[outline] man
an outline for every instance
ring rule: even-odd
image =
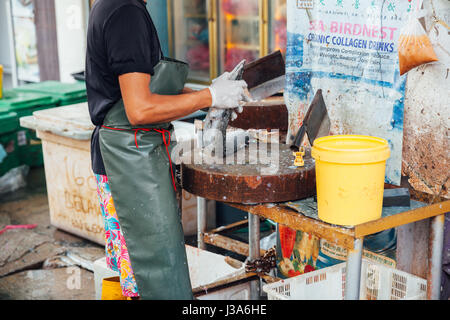
[[[183,233],[174,192],[175,186],[169,152],[171,126],[169,122],[210,106],[233,109],[240,105],[241,101],[248,100],[243,90],[247,87],[245,81],[230,81],[227,73],[218,78],[209,88],[195,92],[183,87],[187,71],[187,66],[163,58],[157,33],[146,7],[146,0],[96,0],[90,14],[87,41],[86,68],[86,82],[90,115],[95,127],[91,144],[92,167],[97,179],[99,199],[105,223],[107,261],[109,268],[118,271],[123,295],[130,298],[137,297],[144,299],[192,299],[192,294],[186,258]]]

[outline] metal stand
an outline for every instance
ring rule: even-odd
[[[363,244],[363,240],[365,236],[427,219],[431,221],[430,227],[428,267],[429,271],[427,277],[427,299],[432,300],[440,298],[440,289],[444,225],[445,213],[450,212],[450,200],[435,204],[418,206],[419,202],[413,201],[415,206],[409,210],[404,211],[394,212],[377,220],[372,221],[349,228],[340,227],[328,224],[315,218],[310,218],[283,206],[263,205],[250,205],[231,204],[231,206],[250,213],[285,225],[294,229],[310,233],[334,243],[347,249],[348,253],[346,276],[345,299],[354,300],[359,299]]]
[[[443,245],[444,233],[445,215],[440,215],[435,217],[431,218],[430,230],[429,245],[428,271],[427,284],[427,298],[430,300],[440,300],[441,288],[442,264]]]
[[[430,226],[428,266],[429,270],[427,277],[427,299],[436,300],[440,298],[440,291],[442,256],[444,231],[445,213],[450,212],[450,200],[430,205],[417,206],[406,211],[396,212],[376,220],[348,228],[331,225],[315,218],[310,218],[283,206],[229,204],[231,206],[249,213],[249,244],[246,251],[246,244],[215,234],[216,241],[212,241],[210,235],[206,231],[206,199],[198,197],[198,242],[199,248],[205,248],[205,242],[248,256],[250,260],[259,259],[261,252],[259,243],[260,237],[260,218],[270,219],[275,222],[283,224],[292,228],[313,234],[320,238],[323,238],[347,249],[348,253],[346,273],[345,300],[359,300],[363,244],[363,240],[365,236],[386,230],[425,220],[430,219]],[[251,299],[260,299],[260,282],[255,280],[251,287]],[[242,225],[241,221],[234,225]],[[219,227],[216,231],[224,229]],[[414,201],[416,205],[420,202]]]
[[[249,256],[250,262],[260,258],[260,220],[258,215],[249,214]],[[256,280],[251,282],[250,300],[259,300],[260,292],[260,280]]]
[[[362,263],[363,239],[362,238],[354,240],[354,250],[348,250],[348,253],[346,265],[345,296],[345,300],[359,300],[360,292],[361,265]]]
[[[198,248],[204,250],[206,247],[204,239],[204,234],[206,233],[207,225],[206,199],[201,197],[197,197],[197,232]]]

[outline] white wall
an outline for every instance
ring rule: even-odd
[[[7,14],[6,5],[7,0],[0,0],[0,63],[4,68],[4,88],[8,88],[12,87],[12,67],[10,39],[8,31],[8,18]]]
[[[450,32],[442,25],[433,23],[432,11],[435,10],[437,15],[445,24],[450,25],[450,0],[433,0],[433,7],[430,1],[424,1],[424,7],[427,11],[425,18],[426,28],[435,51],[439,59],[437,63],[424,65],[411,70],[408,74],[405,98],[403,156],[403,163],[402,168],[403,174],[409,176],[409,183],[417,190],[431,194],[436,197],[450,198],[450,175],[449,171],[450,157]]]
[[[63,1],[55,1],[55,7],[57,31],[58,51],[59,55],[60,75],[60,80],[63,82],[73,82],[74,80],[71,74],[75,72],[83,71],[85,67],[86,35],[87,29],[86,23],[88,12],[87,2],[83,0],[65,0]]]

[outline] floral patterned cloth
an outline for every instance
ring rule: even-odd
[[[114,204],[109,185],[107,176],[103,175],[95,175],[97,182],[97,191],[105,227],[105,245],[107,267],[120,273],[120,282],[123,295],[127,297],[138,297],[139,295],[127,248],[122,232]]]

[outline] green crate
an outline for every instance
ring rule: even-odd
[[[19,118],[26,116],[31,116],[33,112],[50,108],[57,106],[58,101],[51,96],[38,93],[26,92],[22,92],[15,89],[10,90],[5,90],[3,99],[0,100],[0,111],[5,111],[16,112]]]
[[[3,109],[3,111],[0,107],[0,135],[6,134],[7,133],[16,132],[19,127],[19,119],[17,113],[9,111],[9,109]]]
[[[21,86],[15,89],[22,92],[28,92],[39,93],[49,95],[58,101],[58,105],[62,106],[85,102],[87,101],[86,85],[85,82],[65,83],[57,81],[43,81],[45,82],[34,83]]]
[[[59,105],[60,106],[64,106],[73,105],[75,104],[87,102],[87,98],[79,98],[81,99],[67,100],[60,100]]]
[[[51,96],[40,93],[30,92],[23,92],[16,89],[4,91],[4,97],[0,102],[0,112],[15,112],[19,118],[32,115],[36,111],[52,108],[57,106],[58,100]],[[37,137],[35,131],[18,126],[15,132],[19,159],[21,164],[25,164],[31,167],[39,167],[43,165],[43,158],[41,142]]]
[[[0,143],[8,155],[0,163],[0,176],[2,176],[10,170],[17,167],[21,165],[18,147],[17,138],[17,130],[19,127],[19,120],[17,114],[13,112],[5,111],[0,110]]]

